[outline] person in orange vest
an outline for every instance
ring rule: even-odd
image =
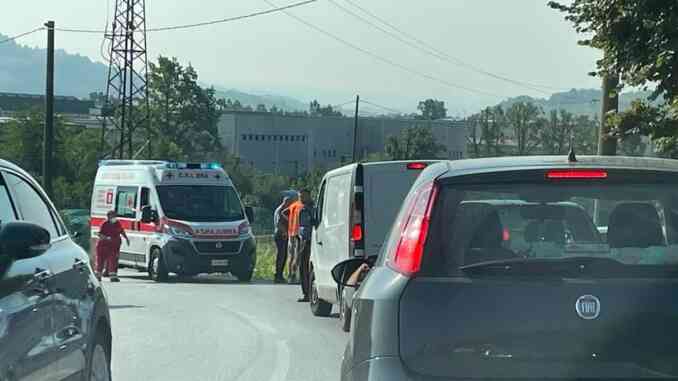
[[[299,218],[302,207],[303,209],[303,204],[298,196],[297,196],[284,213],[288,221],[288,252],[289,256],[288,275],[289,284],[297,284],[299,271],[298,265],[300,239],[299,236]]]

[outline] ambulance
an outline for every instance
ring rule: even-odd
[[[203,273],[224,273],[229,272],[241,281],[250,281],[256,264],[256,244],[250,225],[253,220],[252,209],[244,207],[230,178],[220,165],[215,163],[181,163],[162,161],[107,160],[100,162],[93,189],[91,208],[91,247],[95,248],[99,229],[106,219],[106,213],[112,210],[116,212],[129,238],[129,245],[123,242],[120,252],[120,265],[147,271],[151,279],[160,282],[167,281],[170,272],[181,276],[191,276]]]

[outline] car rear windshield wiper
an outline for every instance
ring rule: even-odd
[[[612,258],[600,257],[590,257],[581,256],[577,257],[545,258],[520,258],[480,262],[459,267],[459,270],[470,275],[503,275],[507,276],[514,275],[525,275],[551,277],[555,276],[562,277],[575,277],[589,275],[617,275],[625,271],[626,265]]]

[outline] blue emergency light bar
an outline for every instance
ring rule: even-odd
[[[215,170],[218,169],[222,169],[222,166],[218,163],[194,163],[174,162],[170,162],[166,164],[168,169],[211,169]]]

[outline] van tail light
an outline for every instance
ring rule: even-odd
[[[422,170],[426,168],[427,166],[427,164],[422,162],[415,162],[411,163],[408,163],[407,165],[407,169],[412,170]]]
[[[606,179],[608,175],[607,171],[602,170],[580,169],[566,169],[562,170],[551,170],[547,172],[546,176],[548,179],[567,180],[598,179]]]
[[[363,232],[362,225],[360,224],[355,224],[352,229],[352,232],[351,237],[354,242],[361,241],[363,238]]]
[[[502,234],[502,240],[505,241],[510,241],[511,235],[510,236],[510,231],[506,228],[504,228]]]
[[[429,229],[432,208],[438,193],[438,187],[432,182],[420,187],[413,196],[405,207],[407,211],[401,221],[399,240],[389,261],[389,265],[395,270],[409,276],[416,274],[420,271],[423,253]]]

